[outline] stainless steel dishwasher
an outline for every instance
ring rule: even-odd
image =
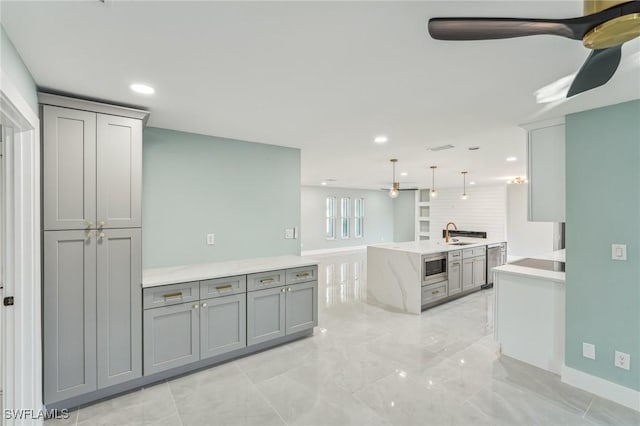
[[[480,287],[484,289],[493,287],[493,274],[492,269],[505,263],[506,259],[504,243],[498,243],[496,244],[492,244],[487,246],[487,266],[486,264],[487,277],[486,284]]]

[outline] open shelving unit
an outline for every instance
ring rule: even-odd
[[[416,220],[415,227],[415,240],[429,240],[431,236],[430,231],[430,212],[431,208],[430,201],[430,188],[421,188],[415,192],[415,216]]]

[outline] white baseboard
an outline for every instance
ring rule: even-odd
[[[309,256],[318,255],[331,254],[335,253],[344,252],[357,251],[366,249],[367,245],[357,245],[359,246],[354,246],[334,248],[329,249],[309,250],[305,250],[301,251],[301,256]]]
[[[587,373],[563,365],[561,378],[562,382],[594,394],[634,410],[640,411],[640,392]]]

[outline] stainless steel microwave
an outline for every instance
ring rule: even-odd
[[[423,285],[427,285],[436,283],[447,280],[447,258],[445,253],[440,253],[436,254],[423,256]]]

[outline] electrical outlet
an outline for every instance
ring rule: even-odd
[[[590,343],[587,343],[583,342],[583,357],[588,358],[594,360],[596,359],[595,349],[595,345]]]
[[[630,355],[626,353],[615,351],[614,365],[619,368],[626,369],[624,370],[629,370],[630,368]]]
[[[207,244],[208,245],[215,245],[215,234],[207,234],[206,238]]]
[[[285,230],[285,234],[284,238],[287,239],[294,239],[295,237],[295,228],[286,228]]]
[[[627,248],[626,244],[612,244],[611,246],[612,256],[612,260],[626,261],[627,259]]]

